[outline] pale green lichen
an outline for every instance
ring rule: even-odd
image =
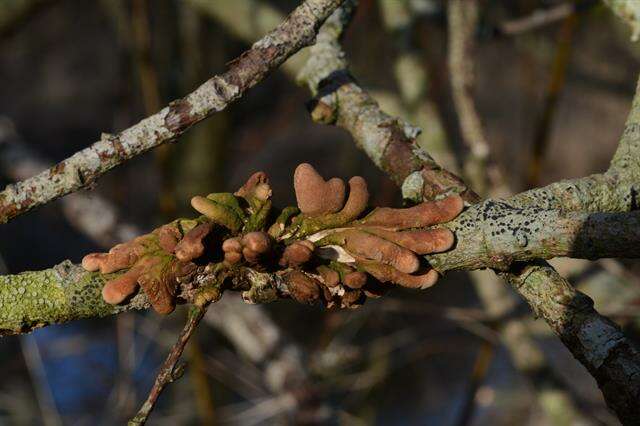
[[[0,334],[13,334],[28,331],[51,324],[86,318],[107,316],[127,309],[147,307],[146,298],[138,296],[125,306],[117,307],[105,303],[102,299],[101,290],[106,280],[115,274],[104,275],[84,271],[81,267],[68,261],[65,261],[55,267],[41,271],[31,271],[13,275],[0,276]]]
[[[422,175],[421,171],[415,171],[405,178],[403,182],[401,187],[402,195],[403,199],[412,201],[416,203],[422,201],[423,193],[424,179]]]

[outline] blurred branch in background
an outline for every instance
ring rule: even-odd
[[[238,99],[249,89],[262,80],[290,56],[314,41],[317,28],[343,0],[307,0],[289,15],[287,19],[237,59],[229,63],[229,69],[223,74],[213,77],[187,96],[170,104],[159,112],[143,120],[137,124],[115,135],[103,134],[102,139],[49,169],[21,182],[7,186],[0,194],[0,222],[4,223],[25,212],[69,193],[89,187],[103,174],[126,161],[166,142],[175,140],[190,127],[211,115],[224,109],[230,103]]]
[[[42,421],[45,426],[61,426],[63,422],[57,409],[43,363],[37,341],[33,335],[25,335],[20,337],[21,348],[27,367],[29,371],[41,412],[41,417]]]
[[[122,222],[116,207],[109,201],[97,194],[85,192],[70,195],[62,199],[62,209],[68,221],[72,226],[102,247],[110,247],[123,241],[127,241],[142,233],[142,229],[132,224]],[[19,181],[27,179],[42,170],[51,166],[52,162],[42,158],[31,149],[21,138],[10,119],[0,116],[0,173],[12,181]]]
[[[473,57],[478,18],[478,2],[474,0],[452,0],[447,3],[448,29],[448,58],[449,74],[452,90],[452,95],[457,113],[462,139],[468,151],[463,160],[463,177],[479,185],[474,188],[480,194],[487,194],[490,186],[496,187],[486,180],[492,175],[487,170],[489,166],[488,161],[490,148],[478,113],[473,99],[474,75],[474,62]]]
[[[293,403],[282,405],[282,411],[274,412],[272,416],[278,418],[284,415],[297,423],[301,422],[315,424],[327,419],[330,414],[330,408],[316,401],[308,370],[308,356],[303,349],[285,336],[283,330],[277,326],[263,308],[259,306],[248,307],[236,296],[227,296],[206,314],[205,321],[226,336],[243,356],[259,367],[263,377],[262,382],[266,384],[272,398],[276,400],[293,398]],[[271,421],[268,417],[262,421]]]
[[[545,156],[550,140],[554,117],[559,98],[565,83],[568,66],[571,56],[573,38],[578,22],[578,15],[570,14],[564,19],[558,32],[556,48],[551,67],[550,77],[544,101],[543,109],[535,128],[532,157],[529,162],[527,177],[527,188],[533,188],[539,186]]]
[[[0,37],[4,36],[12,31],[24,21],[47,5],[54,2],[54,0],[3,0],[0,4]]]

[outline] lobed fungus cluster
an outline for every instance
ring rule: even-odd
[[[378,297],[388,288],[384,284],[391,283],[406,287],[424,289],[436,283],[438,275],[420,256],[448,250],[454,243],[454,236],[450,230],[431,226],[449,221],[459,214],[463,207],[463,200],[456,195],[434,202],[427,202],[408,208],[375,208],[366,215],[369,197],[367,185],[363,177],[355,176],[348,181],[348,189],[341,179],[335,178],[325,181],[310,164],[300,164],[294,172],[294,188],[298,207],[286,207],[276,215],[271,204],[272,193],[266,174],[257,172],[235,193],[219,193],[193,197],[191,206],[202,215],[195,219],[178,219],[132,241],[115,246],[107,253],[91,253],[84,258],[82,264],[86,270],[107,274],[125,270],[106,282],[102,295],[106,302],[114,304],[122,303],[142,288],[157,313],[168,313],[174,310],[179,283],[189,278],[200,265],[208,265],[231,273],[238,268],[247,267],[278,274],[286,286],[286,294],[299,302],[312,304],[319,301],[330,307],[357,307],[368,297]]]

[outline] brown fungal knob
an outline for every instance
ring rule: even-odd
[[[340,282],[340,276],[338,272],[324,265],[321,265],[316,268],[322,279],[325,286],[332,287],[336,287]]]
[[[269,251],[271,247],[271,240],[269,236],[266,232],[256,231],[247,233],[241,240],[241,243],[243,247],[248,249],[259,254],[263,254]]]
[[[310,216],[316,216],[325,214],[338,212],[343,206],[345,194],[345,184],[340,178],[333,178],[325,181],[321,175],[317,172],[313,166],[307,163],[302,163],[295,168],[294,177],[294,188],[298,206],[301,212]]]
[[[242,248],[242,244],[240,238],[238,237],[233,237],[227,239],[223,241],[222,248],[222,249],[225,253],[228,252],[241,252]]]
[[[242,251],[243,249],[240,237],[233,237],[227,239],[223,241],[222,245],[222,249],[224,253],[224,261],[229,265],[233,265],[239,263],[243,259]]]
[[[315,248],[312,242],[305,240],[296,241],[285,248],[282,256],[279,262],[280,265],[286,267],[298,267],[310,260],[313,254]]]
[[[447,222],[453,219],[462,211],[464,204],[462,198],[458,195],[454,195],[435,202],[425,202],[410,208],[401,209],[387,208],[377,208],[366,217],[362,221],[365,225],[387,227],[398,229],[413,228],[423,227]]]
[[[355,289],[359,289],[363,287],[367,282],[367,277],[366,273],[358,271],[354,271],[347,274],[343,277],[343,281],[344,285],[350,288]]]
[[[301,303],[310,304],[314,304],[320,298],[320,283],[315,279],[300,271],[292,271],[287,273],[284,277],[285,282],[292,298]]]
[[[242,261],[243,256],[241,252],[230,251],[224,253],[224,261],[229,265],[233,265],[238,263]]]
[[[360,307],[364,303],[363,296],[363,292],[360,290],[345,290],[345,292],[341,299],[341,308],[349,308],[351,309]]]

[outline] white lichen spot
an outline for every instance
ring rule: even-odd
[[[424,179],[420,171],[415,171],[405,178],[404,182],[402,184],[401,189],[403,198],[409,200],[416,202],[422,201],[424,183]]]
[[[604,362],[609,355],[611,350],[624,340],[624,336],[619,331],[616,327],[606,322],[599,318],[593,318],[585,322],[580,329],[578,333],[578,337],[581,343],[584,347],[583,353],[587,359],[595,368],[599,368]]]

